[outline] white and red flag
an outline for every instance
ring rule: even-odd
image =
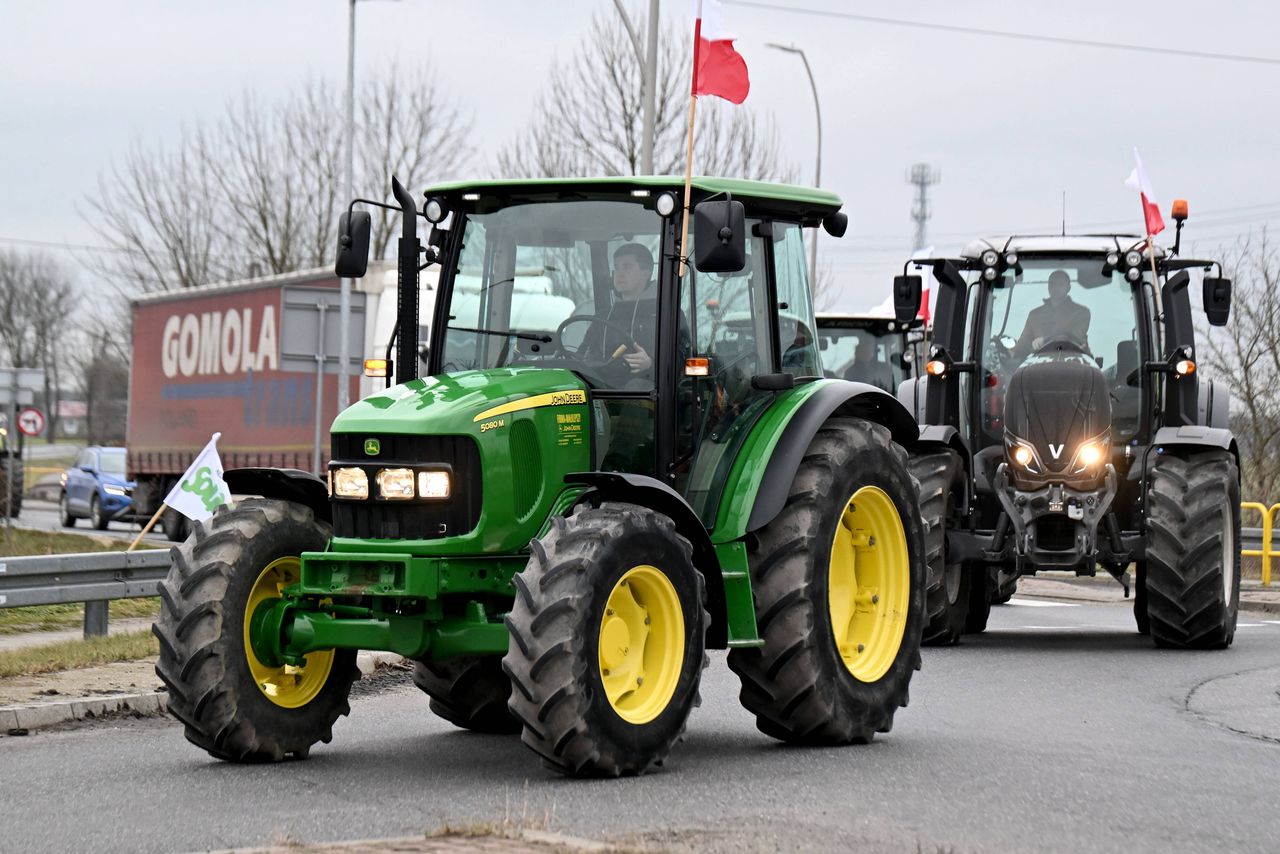
[[[1149,178],[1139,154],[1135,146],[1134,155],[1136,166],[1125,182],[1127,186],[1140,192],[1144,215],[1146,230],[1148,237],[1154,236],[1164,229],[1165,225],[1159,209],[1159,204]]]
[[[740,105],[748,95],[750,84],[746,62],[733,46],[734,38],[723,26],[722,5],[718,0],[697,0],[695,15],[694,69],[692,95],[714,95]]]

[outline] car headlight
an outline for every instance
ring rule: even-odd
[[[369,495],[369,488],[368,477],[362,468],[349,467],[335,469],[332,474],[333,482],[333,494],[343,498],[366,499]]]
[[[411,499],[415,497],[415,480],[413,470],[408,468],[381,469],[377,475],[380,497],[384,499],[395,500]]]
[[[104,484],[103,488],[106,493],[115,496],[123,497],[128,495],[128,491],[125,487],[112,484]]]
[[[417,474],[418,495],[423,498],[436,499],[449,498],[451,491],[451,479],[449,471],[422,471]]]

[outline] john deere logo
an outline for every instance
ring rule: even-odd
[[[380,452],[380,444],[379,440],[372,438],[364,440],[364,450],[367,456],[377,456]]]

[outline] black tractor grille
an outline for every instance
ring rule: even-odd
[[[1040,517],[1036,523],[1036,544],[1038,548],[1048,551],[1069,551],[1075,548],[1076,523],[1065,515],[1052,514]]]
[[[462,535],[474,530],[479,520],[482,504],[482,477],[478,447],[469,436],[430,436],[356,433],[332,435],[331,449],[334,466],[356,466],[364,468],[369,478],[371,498],[361,501],[333,499],[333,535],[340,537],[384,539],[435,539]],[[377,499],[376,473],[380,468],[402,466],[411,467],[444,463],[452,468],[452,495],[444,501],[384,501]],[[366,440],[377,439],[379,451],[375,456],[365,453]]]

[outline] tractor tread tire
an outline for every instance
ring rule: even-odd
[[[741,680],[740,701],[756,718],[757,729],[770,737],[796,744],[827,745],[871,742],[877,732],[890,732],[897,709],[907,705],[910,678],[921,665],[920,646],[924,617],[924,589],[927,570],[923,552],[924,526],[919,511],[919,491],[909,471],[906,453],[882,426],[856,418],[831,417],[809,444],[791,487],[787,503],[777,517],[748,538],[748,559],[762,647],[731,649],[727,663]],[[831,544],[844,498],[869,481],[884,489],[895,502],[906,532],[910,565],[910,586],[906,624],[898,655],[887,673],[871,684],[856,680],[842,660],[831,631],[827,596]]]
[[[501,656],[477,656],[439,661],[414,661],[413,683],[430,697],[430,709],[438,716],[461,728],[483,733],[512,734],[520,732],[521,725],[510,713],[507,706],[512,684],[501,668]]]
[[[971,573],[965,567],[954,567],[960,574],[955,602],[951,601],[947,590],[946,537],[946,523],[951,512],[956,488],[963,489],[963,468],[958,455],[953,450],[941,450],[911,457],[909,462],[912,474],[919,483],[921,511],[926,527],[925,540],[928,575],[926,590],[926,620],[922,642],[927,645],[950,645],[958,643],[964,633],[970,598],[969,591]]]
[[[335,721],[350,711],[347,698],[351,683],[359,677],[354,650],[336,650],[329,678],[317,697],[297,710],[276,706],[261,693],[247,665],[243,633],[243,604],[230,596],[244,588],[245,602],[260,570],[277,557],[325,548],[329,535],[329,524],[316,520],[310,508],[287,501],[251,499],[218,510],[210,520],[193,525],[193,534],[183,545],[170,548],[171,569],[159,586],[161,610],[153,629],[161,650],[155,671],[168,689],[168,710],[184,725],[186,738],[218,759],[246,763],[279,761],[290,755],[304,759],[315,742],[330,742]]]
[[[565,775],[612,777],[641,774],[665,761],[673,744],[682,738],[690,711],[700,703],[698,688],[707,660],[704,637],[711,618],[705,609],[705,582],[692,563],[692,547],[668,517],[637,505],[607,502],[595,509],[580,505],[568,519],[556,516],[548,534],[532,541],[528,566],[514,578],[516,598],[506,622],[512,639],[502,665],[511,682],[509,711],[522,725],[522,741],[542,758],[545,765]],[[625,569],[657,554],[656,562],[680,563],[693,609],[683,600],[686,624],[685,659],[674,695],[656,719],[636,727],[624,721],[610,706],[598,677],[598,617],[592,608],[603,609],[605,598]],[[681,584],[661,567],[676,587]]]
[[[1194,649],[1223,649],[1232,643],[1237,622],[1240,578],[1240,527],[1239,470],[1231,453],[1216,450],[1179,456],[1161,454],[1151,468],[1148,496],[1145,592],[1151,638],[1160,647]],[[1222,530],[1223,508],[1230,514],[1229,531]],[[1229,593],[1224,586],[1226,570],[1233,574]],[[1229,551],[1228,566],[1223,565],[1224,544]]]
[[[969,578],[969,596],[967,612],[965,617],[963,630],[965,634],[978,634],[986,631],[992,605],[999,589],[998,570],[994,567],[983,564],[972,564],[964,569]]]

